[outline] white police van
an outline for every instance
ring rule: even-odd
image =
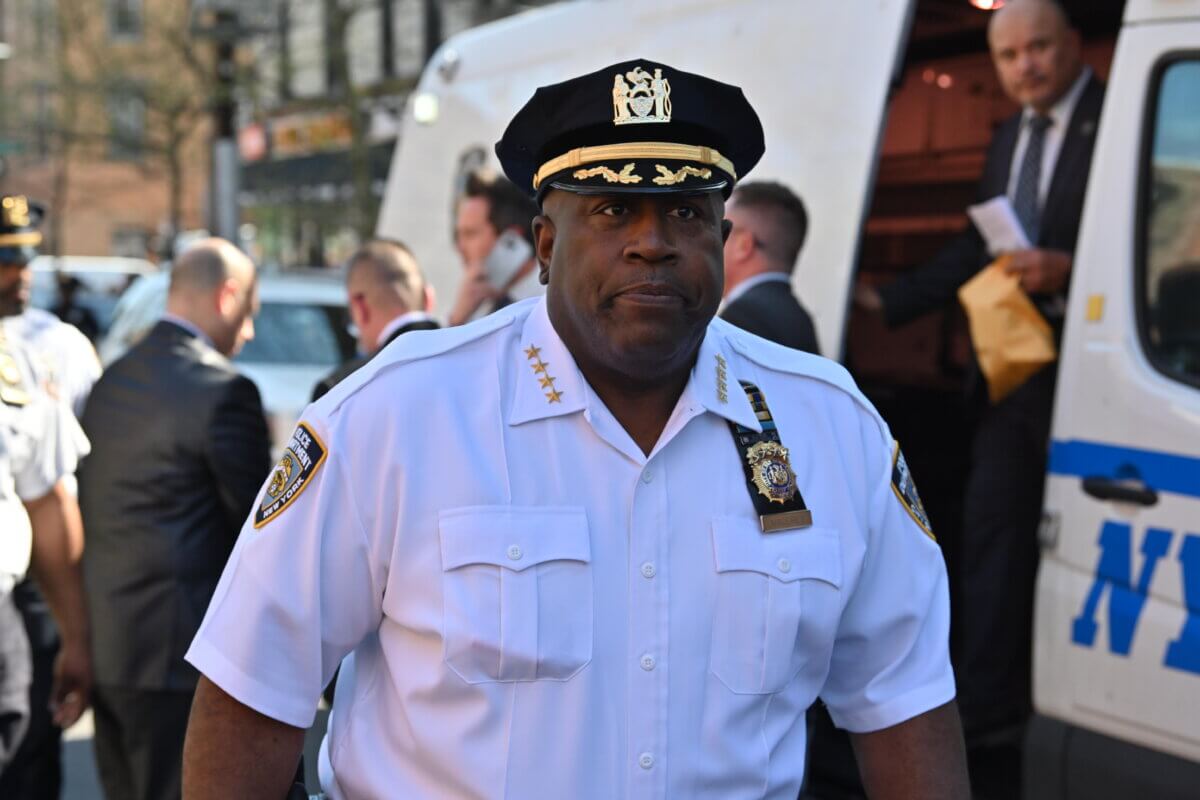
[[[1062,349],[1042,535],[1044,549],[1037,593],[1034,678],[1037,715],[1027,741],[1025,798],[1200,798],[1200,0],[1128,0],[1111,68],[1076,256]],[[779,178],[803,187],[812,225],[794,280],[814,316],[825,354],[842,357],[850,289],[877,167],[889,87],[897,78],[916,3],[905,0],[782,3],[772,0],[612,0],[559,4],[456,35],[434,56],[414,95],[390,175],[378,232],[410,243],[445,303],[453,298],[460,271],[451,243],[455,178],[471,167],[496,164],[490,146],[535,87],[641,55],[741,85],[762,116],[769,150],[752,177]]]

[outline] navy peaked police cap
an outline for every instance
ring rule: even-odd
[[[581,193],[635,192],[688,192],[721,191],[727,198],[735,185],[760,159],[765,149],[762,124],[740,88],[643,58],[618,64],[550,86],[541,87],[515,115],[495,149],[506,175],[517,185],[540,199],[550,187]]]

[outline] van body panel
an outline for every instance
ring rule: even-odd
[[[1126,26],[1118,39],[1097,140],[1078,243],[1062,348],[1044,509],[1052,543],[1043,552],[1038,582],[1035,618],[1034,700],[1037,712],[1095,733],[1200,763],[1200,486],[1200,388],[1166,374],[1148,355],[1139,315],[1147,315],[1139,275],[1149,237],[1138,218],[1172,189],[1157,172],[1151,188],[1149,159],[1159,77],[1172,59],[1200,59],[1200,2],[1134,2],[1129,7],[1126,20],[1171,19],[1169,23]],[[1177,165],[1200,183],[1200,160]],[[1200,205],[1185,207],[1192,219]]]
[[[377,228],[379,234],[407,242],[436,288],[440,310],[451,306],[462,271],[451,241],[456,173],[480,163],[497,167],[492,148],[510,119],[539,85],[554,83],[625,59],[650,58],[741,86],[761,117],[766,136],[766,154],[747,179],[783,181],[801,196],[809,211],[809,232],[792,283],[815,322],[823,355],[840,357],[850,284],[876,163],[890,80],[895,73],[914,5],[908,0],[873,0],[869,3],[780,3],[769,0],[665,0],[653,3],[614,0],[570,3],[530,12],[453,36],[432,59],[413,97],[428,105],[436,96],[437,120],[431,124],[417,124],[411,107],[406,113]]]

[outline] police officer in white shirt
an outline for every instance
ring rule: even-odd
[[[641,59],[540,89],[512,121],[496,151],[509,178],[535,195],[543,213],[532,222],[546,298],[523,301],[468,326],[401,339],[307,410],[238,542],[187,658],[202,672],[185,749],[184,792],[190,799],[284,795],[322,687],[347,655],[320,764],[323,790],[335,798],[795,798],[804,776],[805,710],[820,696],[836,723],[851,731],[872,798],[967,798],[966,777],[947,648],[948,608],[944,566],[905,464],[884,423],[838,364],[769,343],[713,318],[722,292],[723,199],[763,153],[762,128],[739,88]]]
[[[87,441],[67,406],[41,391],[39,375],[26,347],[13,339],[9,332],[11,319],[0,320],[0,773],[21,741],[30,713],[28,693],[33,672],[23,623],[12,601],[11,591],[31,564],[63,633],[63,648],[56,663],[52,699],[54,724],[65,727],[75,722],[87,705],[90,682],[89,642],[78,560],[83,545],[77,505],[65,481],[88,450]]]

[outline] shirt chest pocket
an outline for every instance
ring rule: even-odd
[[[810,528],[765,535],[753,520],[731,517],[714,518],[712,526],[717,591],[710,659],[710,670],[733,692],[741,694],[766,694],[780,691],[795,677],[806,659],[828,654],[836,628],[842,576],[841,547],[836,529]]]
[[[586,516],[581,508],[526,508],[502,506],[446,510],[439,515],[439,527],[442,562],[444,660],[467,683],[569,679],[591,660],[593,636],[593,590],[590,541]]]

